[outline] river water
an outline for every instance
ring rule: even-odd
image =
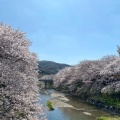
[[[90,105],[84,102],[84,101],[77,98],[71,97],[72,96],[68,96],[66,97],[70,100],[67,103],[73,106],[78,109],[85,109],[83,110],[78,110],[71,108],[66,108],[53,107],[56,109],[52,111],[45,110],[45,112],[47,116],[48,120],[96,120],[97,117],[102,116],[110,117],[114,115],[111,115],[111,114],[107,112],[97,108],[97,107]],[[52,93],[61,93],[54,90],[47,90],[47,91],[49,94],[44,93],[46,92],[41,92],[40,95],[41,100],[42,98],[41,102],[45,107],[46,105],[47,100],[50,100],[52,98],[50,94]]]

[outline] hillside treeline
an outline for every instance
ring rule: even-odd
[[[50,61],[39,61],[38,64],[39,70],[39,74],[42,75],[49,75],[59,73],[57,72],[64,68],[69,66],[71,65],[57,63]]]

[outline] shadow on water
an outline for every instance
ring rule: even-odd
[[[75,108],[82,109],[84,110],[78,110],[71,108],[63,108],[53,107],[56,109],[53,111],[47,111],[47,110],[45,111],[47,115],[48,119],[49,120],[96,120],[97,117],[102,116],[112,116],[112,115],[104,111],[93,106],[88,104],[77,98],[71,97],[72,96],[67,96],[67,98],[71,101],[66,102],[69,104],[75,107]],[[49,94],[47,94],[43,91],[40,92],[40,98],[42,99],[41,101],[44,106],[46,105],[46,101],[51,99],[52,98],[50,94],[53,93],[61,93],[53,90],[47,90],[47,93]]]

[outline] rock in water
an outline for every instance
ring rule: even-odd
[[[92,116],[91,115],[93,114],[86,112],[82,112],[86,115]]]

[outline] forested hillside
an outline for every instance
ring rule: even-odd
[[[38,62],[39,64],[39,73],[43,75],[46,75],[55,74],[62,69],[71,65],[57,63],[50,61],[40,61]]]

